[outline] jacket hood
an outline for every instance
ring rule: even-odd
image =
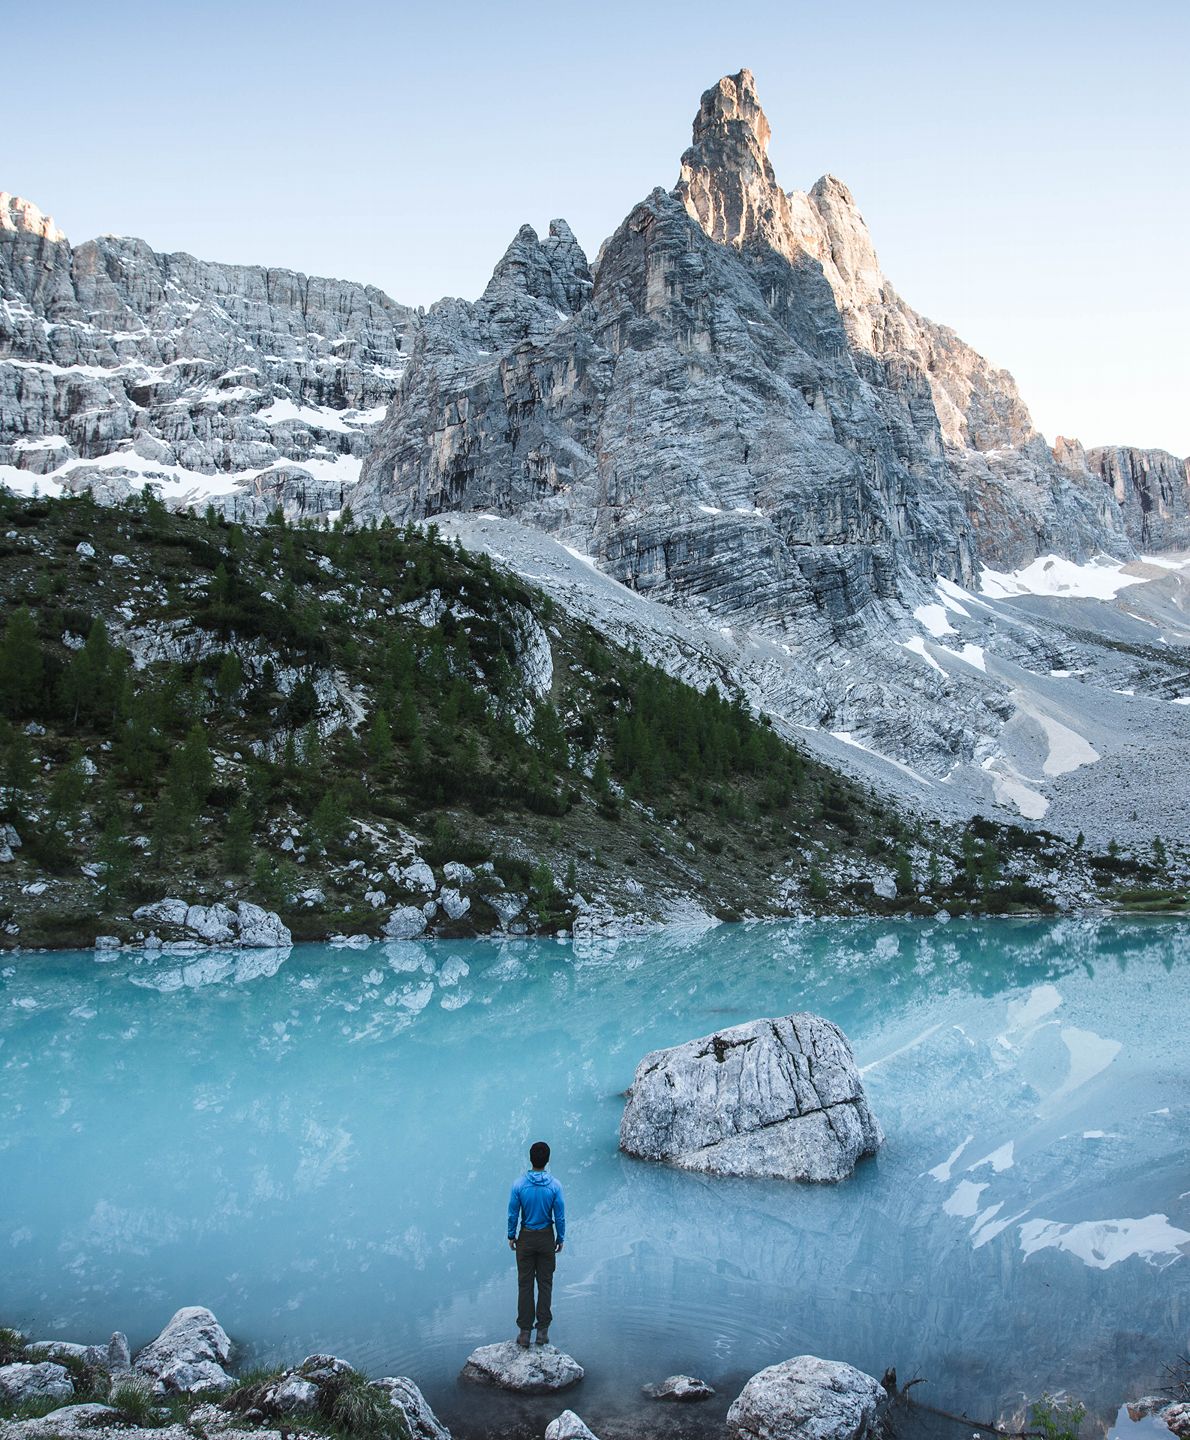
[[[552,1178],[548,1172],[542,1171],[528,1170],[525,1175],[525,1179],[531,1184],[539,1186],[545,1186],[551,1184]]]

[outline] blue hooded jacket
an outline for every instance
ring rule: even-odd
[[[512,1185],[508,1213],[508,1239],[515,1239],[519,1220],[524,1228],[535,1230],[545,1229],[553,1221],[558,1244],[563,1243],[565,1236],[565,1208],[562,1188],[558,1181],[545,1171],[529,1170]]]

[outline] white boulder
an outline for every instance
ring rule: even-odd
[[[134,1368],[151,1379],[158,1393],[217,1391],[229,1388],[234,1382],[223,1368],[230,1356],[231,1346],[229,1338],[211,1311],[205,1307],[197,1306],[179,1309],[157,1338],[137,1354]]]
[[[186,901],[173,898],[167,898],[140,907],[133,912],[133,920],[155,925],[184,926],[189,908]]]
[[[545,1440],[597,1440],[596,1436],[574,1411],[567,1409],[548,1424],[545,1433]]]
[[[860,1156],[874,1153],[883,1141],[883,1133],[870,1110],[848,1042],[838,1026],[806,1011],[780,1018],[756,1020],[645,1056],[637,1066],[621,1122],[620,1147],[627,1153],[710,1174],[835,1182],[850,1174]]]
[[[551,1345],[522,1348],[514,1341],[505,1341],[477,1348],[469,1356],[461,1373],[462,1380],[528,1394],[540,1394],[557,1392],[578,1383],[584,1376],[583,1367],[571,1356]]]
[[[462,886],[472,883],[475,879],[475,871],[468,866],[460,862],[449,862],[443,866],[443,877],[457,886]]]
[[[210,906],[192,905],[188,908],[184,923],[186,929],[200,939],[212,944],[230,943],[235,937],[236,915],[220,901]]]
[[[66,1369],[60,1364],[49,1361],[21,1362],[0,1366],[0,1400],[9,1404],[21,1404],[31,1400],[54,1399],[67,1399],[74,1395],[73,1384]]]
[[[426,918],[421,909],[413,906],[399,906],[394,908],[383,928],[385,938],[395,940],[411,940],[421,935],[426,930]]]
[[[802,1355],[764,1369],[750,1379],[727,1413],[727,1431],[732,1440],[865,1440],[876,1432],[879,1415],[888,1397],[873,1377],[847,1364]]]
[[[372,1382],[374,1387],[387,1393],[391,1402],[403,1415],[412,1440],[452,1440],[451,1432],[437,1417],[417,1385],[407,1377],[383,1377]]]
[[[440,892],[439,900],[449,919],[456,922],[470,909],[470,899],[462,895],[456,888],[445,888]]]
[[[417,860],[400,870],[397,878],[408,889],[420,890],[428,893],[433,891],[437,886],[432,868],[425,861]]]
[[[284,948],[292,945],[292,934],[277,914],[251,902],[242,901],[237,904],[237,919],[240,944],[253,948]]]

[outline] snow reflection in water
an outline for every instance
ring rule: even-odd
[[[143,1341],[182,1303],[205,1303],[263,1359],[334,1349],[377,1373],[412,1373],[446,1415],[469,1427],[454,1377],[471,1345],[509,1333],[514,1289],[502,1225],[507,1189],[528,1139],[549,1137],[574,1219],[558,1282],[557,1339],[588,1365],[581,1412],[598,1432],[646,1381],[683,1369],[730,1388],[756,1368],[801,1351],[929,1376],[933,1402],[979,1414],[1061,1385],[1085,1395],[1105,1416],[1185,1347],[1190,1298],[1189,1054],[1190,930],[1179,920],[725,927],[704,935],[636,940],[579,953],[556,943],[393,944],[357,951],[305,945],[288,952],[143,957],[60,954],[14,958],[0,976],[0,1114],[2,1321],[69,1338],[102,1339],[117,1325]],[[627,1160],[615,1150],[622,1092],[643,1052],[753,1017],[800,1008],[822,1012],[848,1031],[889,1143],[849,1181],[833,1189],[705,1179]]]

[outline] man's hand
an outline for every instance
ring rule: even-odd
[[[510,1250],[515,1251],[516,1247],[516,1243],[514,1238],[510,1237],[508,1239],[508,1243]]]
[[[560,1253],[563,1249],[563,1242],[557,1242],[555,1248],[555,1254]]]

